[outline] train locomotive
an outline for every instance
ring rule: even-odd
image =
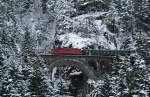
[[[52,54],[56,54],[54,55],[58,54],[56,55],[64,54],[69,55],[67,54],[72,55],[70,54],[77,55],[81,55],[82,54],[82,50],[81,49],[73,48],[54,48],[51,50]]]

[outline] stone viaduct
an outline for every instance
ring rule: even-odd
[[[123,56],[128,56],[132,54],[130,53],[135,53],[135,51],[125,50],[94,50],[87,50],[88,52],[88,54],[84,55],[55,55],[51,54],[47,55],[41,55],[46,61],[47,62],[50,74],[52,73],[54,67],[61,66],[74,66],[80,69],[84,75],[86,75],[88,78],[93,79],[95,80],[100,78],[103,73],[111,71],[112,64],[115,58],[120,55]],[[149,58],[150,60],[150,57],[145,57],[145,55],[143,55],[145,58],[146,62],[150,63]]]
[[[104,57],[104,56],[100,58],[99,56],[94,56],[90,55],[92,56],[78,55],[42,55],[43,58],[47,60],[46,61],[48,65],[49,71],[52,72],[53,68],[59,66],[65,66],[69,65],[70,66],[74,66],[80,69],[83,73],[85,75],[89,78],[91,79],[95,79],[95,81],[98,77],[99,79],[99,75],[104,74],[102,73],[110,71],[111,67],[112,62],[113,64],[113,58],[115,57]]]
[[[88,78],[93,79],[95,80],[100,78],[102,74],[106,72],[110,72],[111,70],[112,64],[115,58],[119,55],[124,56],[128,56],[132,53],[136,51],[118,50],[120,51],[116,50],[118,51],[112,50],[113,51],[107,50],[100,50],[102,51],[94,50],[88,50],[88,54],[84,55],[55,55],[51,54],[47,55],[41,55],[46,61],[47,62],[50,74],[51,74],[51,71],[52,73],[54,67],[61,66],[74,66],[80,69],[84,75],[86,75]]]

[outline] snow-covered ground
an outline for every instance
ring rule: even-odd
[[[98,43],[95,38],[96,37],[88,38],[84,38],[76,34],[70,33],[66,33],[68,34],[61,35],[59,36],[59,40],[62,41],[62,47],[69,47],[69,45],[72,45],[73,48],[80,48],[80,49],[88,46],[89,45],[98,44],[99,41],[99,44],[104,46],[105,48],[110,49],[116,49],[115,45],[111,42],[107,42],[106,38],[104,36],[100,36],[98,37],[99,39]]]
[[[97,42],[93,39],[89,38],[83,38],[76,34],[70,33],[67,34],[61,35],[59,37],[60,42],[61,41],[63,41],[62,46],[63,47],[67,47],[72,44],[73,48],[82,48],[88,46],[86,45],[90,45]]]
[[[95,20],[95,18],[101,16],[102,16],[107,13],[105,12],[98,12],[94,13],[91,13],[77,16],[72,19],[73,25],[76,28],[80,27],[80,24],[82,24],[82,26],[86,26],[87,25],[86,23],[86,19],[89,18],[89,17],[94,19],[94,21],[90,21],[92,22],[94,26],[93,31],[96,27],[97,32],[95,33],[92,32],[92,27],[91,30],[90,37],[83,37],[82,34],[84,32],[73,33],[75,32],[66,33],[62,35],[58,36],[58,39],[63,42],[61,46],[64,47],[69,47],[67,46],[72,45],[73,48],[82,48],[86,47],[90,45],[94,45],[101,46],[107,49],[117,49],[117,48],[114,42],[115,36],[114,34],[109,31],[105,23],[101,20]]]
[[[103,15],[107,13],[108,12],[94,12],[96,13],[91,13],[80,15],[76,17],[75,17],[72,19],[82,20],[88,17],[98,17]]]
[[[100,20],[95,20],[94,23],[96,28],[98,32],[98,34],[97,32],[94,36],[94,33],[91,33],[91,37],[90,38],[88,37],[82,37],[80,33],[76,34],[77,33],[66,33],[62,35],[59,36],[58,39],[63,42],[62,45],[62,47],[67,47],[72,44],[72,47],[75,48],[82,48],[86,47],[90,45],[97,45],[105,47],[107,49],[116,49],[116,47],[114,43],[113,38],[116,36],[108,30],[106,25]],[[85,19],[83,18],[87,17],[87,15],[83,15],[85,16],[81,16],[83,17],[81,18],[78,17],[78,19],[80,19],[79,22],[82,19]],[[78,22],[77,21],[74,24],[76,25],[74,26],[78,25]]]

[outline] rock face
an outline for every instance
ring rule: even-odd
[[[146,55],[150,53],[149,45],[150,37],[150,0],[0,0],[0,81],[0,96],[3,97],[7,96],[8,97],[16,96],[25,97],[30,97],[34,96],[41,97],[52,97],[56,95],[59,96],[59,92],[60,88],[55,88],[54,82],[50,80],[47,73],[48,69],[46,65],[40,57],[39,54],[50,54],[50,49],[55,47],[59,47],[89,49],[133,49],[138,51],[140,50],[143,52],[135,54],[135,58],[138,59],[132,67],[130,64],[129,57],[125,58],[120,57],[119,63],[114,63],[119,67],[113,67],[114,72],[119,75],[111,75],[106,74],[106,77],[104,85],[101,89],[103,89],[99,95],[104,94],[101,96],[108,97],[114,95],[114,96],[127,97],[135,96],[144,97],[149,97],[150,93],[149,86],[149,68],[145,66],[145,62],[141,59],[145,59],[142,54]],[[110,84],[114,85],[115,89],[120,91],[104,91],[107,90],[111,90]],[[134,90],[136,89],[146,89],[144,90]],[[101,87],[101,83],[97,85]],[[119,94],[113,94],[114,92]]]

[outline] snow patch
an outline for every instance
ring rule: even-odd
[[[86,82],[91,85],[95,88],[99,87],[99,86],[104,84],[104,81],[102,80],[95,81],[90,79]]]
[[[107,28],[106,24],[105,24],[100,20],[95,20],[95,23],[97,28],[99,32],[98,34],[99,34],[97,38],[98,38],[98,42],[100,42],[97,44],[103,45],[105,48],[114,50],[115,48],[116,50],[116,47],[112,40],[114,39],[112,39],[114,35],[114,34],[110,32]]]
[[[61,35],[58,37],[59,41],[62,41],[62,45],[60,46],[65,47],[69,47],[71,44],[73,48],[80,48],[81,49],[88,46],[89,45],[98,44],[96,45],[101,45],[108,49],[113,49],[111,50],[116,49],[116,47],[113,42],[110,41],[105,38],[105,36],[101,35],[103,36],[98,36],[97,39],[98,37],[98,42],[95,37],[88,38],[84,38],[76,34],[72,33],[68,33],[68,34]]]
[[[54,67],[52,73],[52,81],[56,80],[55,79],[55,74],[57,71],[57,67]]]
[[[76,34],[71,33],[67,33],[69,34],[60,35],[58,39],[61,41],[63,41],[62,46],[63,47],[67,47],[72,44],[73,48],[82,48],[88,46],[86,45],[90,45],[96,42],[94,41],[96,40],[94,40],[90,38],[83,38]]]
[[[82,20],[88,17],[98,17],[103,15],[107,13],[108,12],[94,12],[96,13],[91,13],[80,15],[76,17],[75,17],[72,19]]]
[[[74,72],[72,73],[68,74],[72,76],[75,75],[79,75],[83,72]]]
[[[8,82],[12,82],[13,80],[14,79],[9,79]]]

